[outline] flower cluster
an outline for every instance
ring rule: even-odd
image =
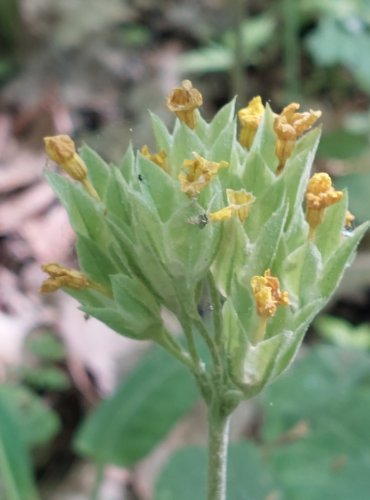
[[[354,217],[348,211],[346,198],[341,191],[335,191],[328,173],[317,173],[309,180],[313,154],[317,146],[320,130],[313,126],[321,115],[320,111],[298,112],[299,104],[291,103],[277,116],[257,95],[235,117],[234,102],[227,104],[209,124],[204,120],[198,110],[203,101],[201,93],[187,79],[167,97],[167,106],[177,117],[173,131],[169,131],[158,117],[152,116],[157,152],[152,153],[146,145],[136,152],[130,147],[118,166],[109,165],[85,145],[78,153],[73,142],[68,136],[46,137],[45,142],[46,153],[70,178],[48,171],[46,177],[65,205],[77,237],[77,254],[82,272],[53,263],[42,267],[49,276],[41,286],[42,293],[62,289],[77,299],[85,312],[105,323],[121,334],[137,339],[152,339],[191,369],[205,394],[209,378],[204,370],[212,370],[226,394],[235,391],[243,397],[249,397],[282,372],[295,354],[311,320],[331,297],[367,226],[363,225],[353,230],[349,239],[343,233],[344,226],[349,227]],[[162,320],[162,307],[176,315],[183,329],[184,343],[173,337]],[[210,351],[211,363],[205,362],[195,339],[199,334]],[[208,307],[198,307],[201,296]],[[236,134],[236,119],[240,122],[240,132]],[[289,158],[289,169],[284,167]]]

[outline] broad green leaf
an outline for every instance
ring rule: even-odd
[[[302,419],[308,420],[317,428],[328,419],[329,413],[332,419],[338,420],[336,426],[343,420],[343,416],[337,412],[337,405],[344,406],[348,403],[352,393],[359,385],[367,383],[370,366],[370,358],[367,354],[359,350],[334,347],[322,345],[312,349],[301,359],[297,360],[292,368],[288,371],[277,381],[266,389],[261,398],[266,418],[262,431],[265,440],[273,441]],[[352,432],[360,433],[365,429],[352,429]]]
[[[4,495],[4,500],[37,500],[39,497],[37,493],[32,470],[30,458],[21,436],[19,427],[14,419],[13,412],[7,406],[1,398],[0,400],[0,471],[1,489]]]
[[[22,378],[25,383],[37,390],[44,391],[64,391],[70,387],[70,380],[65,371],[53,365],[44,365],[39,367],[29,368],[23,368],[21,371]]]
[[[365,153],[369,147],[369,142],[367,134],[361,133],[355,133],[344,129],[340,128],[324,134],[321,140],[318,151],[318,155],[323,158],[331,159],[350,160]]]
[[[370,349],[370,326],[366,323],[355,327],[351,324],[343,319],[338,318],[334,316],[330,316],[320,315],[314,323],[314,327],[317,332],[335,345],[347,348],[351,348]]]
[[[297,362],[287,374],[264,392],[262,400],[265,413],[265,423],[263,429],[264,439],[275,443],[269,450],[269,462],[272,466],[286,498],[321,499],[334,498],[344,500],[348,498],[365,499],[370,483],[368,472],[370,464],[370,454],[368,448],[370,436],[368,426],[364,425],[368,415],[370,400],[368,377],[370,366],[370,359],[368,355],[360,351],[321,346],[310,350],[309,354]],[[283,439],[284,433],[291,431],[298,425],[302,425],[305,421],[306,432],[289,441]]]
[[[181,57],[179,66],[183,74],[196,73],[201,72],[202,74],[210,72],[216,72],[228,70],[232,66],[234,59],[234,55],[232,50],[220,44],[213,43],[211,46],[187,52]]]
[[[51,331],[45,331],[41,332],[38,332],[34,335],[28,336],[25,341],[25,346],[26,350],[32,353],[36,357],[45,361],[58,362],[63,361],[66,357],[66,350],[61,340],[57,337],[55,333]]]
[[[271,494],[278,492],[278,486],[274,481],[272,472],[263,459],[261,453],[254,444],[245,442],[237,444],[231,444],[229,448],[227,483],[227,498],[231,500],[254,500],[266,498]],[[205,448],[197,447],[187,447],[175,453],[163,469],[157,481],[155,488],[154,500],[178,500],[201,499],[206,498],[206,485],[207,453]]]
[[[59,429],[60,424],[58,416],[38,397],[31,391],[20,385],[16,386],[12,384],[3,384],[0,388],[0,405],[7,408],[12,415],[12,419],[23,442],[29,447],[33,447],[39,445],[44,444],[53,437]]]
[[[198,394],[195,384],[187,370],[176,360],[160,349],[156,347],[142,360],[128,377],[118,388],[113,396],[100,404],[97,408],[84,423],[77,436],[75,444],[78,451],[103,464],[113,463],[122,466],[131,466],[144,457],[163,439],[182,416],[191,409],[197,398]]]

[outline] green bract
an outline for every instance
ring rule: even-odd
[[[79,301],[83,311],[97,318],[122,335],[137,339],[150,339],[156,341],[190,367],[198,379],[207,400],[207,373],[216,374],[225,403],[254,395],[288,366],[298,349],[309,323],[330,298],[352,258],[356,247],[369,225],[363,224],[349,234],[342,234],[348,202],[346,196],[338,203],[327,208],[314,242],[308,241],[308,228],[304,212],[304,197],[320,133],[319,129],[314,129],[297,141],[293,152],[280,176],[275,174],[278,162],[275,153],[276,137],[273,128],[274,115],[267,105],[250,152],[239,144],[236,133],[237,127],[233,101],[222,108],[210,123],[206,123],[197,112],[197,126],[192,130],[177,120],[172,134],[157,116],[151,116],[157,150],[164,150],[167,156],[167,171],[130,147],[119,165],[108,165],[89,148],[83,147],[80,153],[88,168],[90,180],[101,201],[89,196],[81,185],[49,171],[45,176],[66,207],[77,238],[77,251],[81,269],[91,281],[104,286],[107,294],[93,288],[65,290]],[[259,320],[250,281],[253,276],[262,275],[267,269],[280,280],[281,289],[288,292],[291,305],[279,308],[274,316],[268,319],[265,337],[261,342],[254,343]],[[195,199],[181,192],[178,179],[184,160],[194,160],[194,152],[212,162],[229,162],[229,168],[222,168]],[[221,222],[210,222],[208,215],[227,206],[226,192],[228,188],[235,190],[245,189],[256,197],[247,220],[243,222],[236,216]],[[184,339],[173,338],[162,320],[164,308],[171,311],[183,327]],[[209,348],[210,356],[205,353],[204,344]]]

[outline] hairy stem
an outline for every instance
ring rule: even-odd
[[[207,500],[226,500],[227,458],[229,431],[229,415],[223,412],[219,401],[210,403],[208,410],[208,489]]]

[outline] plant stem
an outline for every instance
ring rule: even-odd
[[[210,403],[208,409],[208,489],[207,500],[226,500],[226,486],[227,458],[229,431],[229,415],[222,411],[221,405],[219,401]]]
[[[287,101],[297,99],[299,92],[300,55],[299,36],[299,13],[296,0],[282,0],[283,5],[284,25],[284,46],[285,80],[285,90]]]
[[[244,18],[247,1],[245,0],[233,0],[234,21],[233,25],[234,33],[234,64],[232,70],[232,85],[233,83],[232,96],[237,95],[241,103],[244,103],[245,99],[246,77],[243,66],[243,42],[242,25]]]

